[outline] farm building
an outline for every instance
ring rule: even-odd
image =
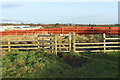
[[[43,26],[0,26],[0,31],[4,31],[13,30],[27,30],[38,29],[42,27]]]

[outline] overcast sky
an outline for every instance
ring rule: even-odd
[[[100,2],[95,2],[94,1],[94,0],[90,2],[82,2],[83,0],[80,1],[74,0],[74,2],[72,2],[73,0],[66,2],[60,1],[62,0],[57,0],[58,2],[53,1],[55,0],[51,0],[54,2],[40,2],[36,0],[34,0],[34,2],[31,1],[27,2],[17,2],[13,0],[11,1],[13,2],[7,1],[9,0],[4,0],[2,3],[0,8],[2,13],[2,21],[5,22],[26,23],[42,23],[47,24],[62,23],[66,23],[83,24],[117,24],[118,22],[118,4],[117,0],[110,0],[110,2],[107,1],[109,0],[103,0],[107,2],[101,2],[98,0],[96,0]],[[46,1],[48,1],[49,0],[44,0]]]

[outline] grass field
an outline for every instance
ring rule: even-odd
[[[120,58],[120,57],[118,54],[118,52],[100,53],[74,53],[72,52],[68,53],[64,53],[61,55],[57,56],[53,54],[43,53],[44,52],[37,50],[39,51],[25,51],[27,52],[21,51],[17,51],[5,52],[7,51],[2,52],[3,56],[2,57],[2,64],[3,78],[117,78],[118,76],[118,58]]]

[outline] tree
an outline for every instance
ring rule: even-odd
[[[59,28],[60,26],[59,22],[58,24],[57,22],[54,26],[55,28]]]

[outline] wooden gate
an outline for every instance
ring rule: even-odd
[[[71,40],[72,36],[71,34],[60,34],[58,35],[57,36],[57,48],[58,52],[70,52],[72,48],[71,46],[71,42],[72,38]]]
[[[46,35],[38,35],[38,46],[39,44],[38,49],[39,49],[45,52],[48,51],[46,52],[55,53],[57,54],[57,46],[56,48],[57,44],[57,40],[56,35],[53,35],[50,34]]]
[[[56,34],[54,35],[52,34],[48,35],[38,35],[38,45],[39,43],[38,49],[43,50],[45,52],[56,53],[57,54],[59,52],[70,52],[71,50],[71,34],[58,34],[60,35]]]

